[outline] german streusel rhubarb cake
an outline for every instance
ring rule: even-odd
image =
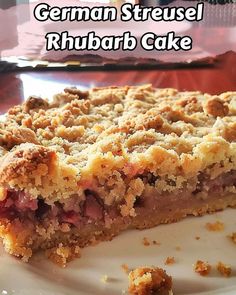
[[[200,215],[236,205],[236,92],[228,92],[215,97],[197,92],[179,92],[174,89],[155,89],[148,85],[137,87],[119,87],[95,88],[89,91],[81,91],[75,88],[65,89],[65,92],[55,96],[52,102],[36,97],[30,97],[24,104],[11,108],[0,126],[1,161],[0,166],[0,233],[6,251],[27,260],[37,249],[57,249],[50,254],[56,260],[62,257],[64,262],[79,253],[79,248],[98,241],[110,239],[126,228],[148,228],[161,223],[174,222],[188,215]]]

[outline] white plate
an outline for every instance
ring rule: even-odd
[[[142,231],[127,231],[111,241],[101,243],[95,247],[90,247],[82,250],[82,258],[71,262],[66,269],[61,269],[40,256],[35,257],[30,263],[26,264],[6,254],[1,249],[0,264],[0,294],[35,295],[111,295],[122,294],[122,290],[127,290],[128,283],[127,276],[120,266],[125,263],[131,268],[139,266],[149,266],[153,265],[163,267],[173,276],[174,286],[174,294],[195,294],[207,295],[214,294],[236,294],[236,245],[226,236],[236,230],[235,209],[229,209],[225,211],[199,218],[188,218],[178,223],[167,225],[162,225],[153,229]],[[229,279],[221,277],[214,268],[209,277],[202,277],[193,272],[193,265],[198,259],[207,260],[211,264],[215,266],[217,262],[221,261],[232,266],[232,275]],[[205,227],[206,222],[214,222],[218,220],[223,221],[225,225],[225,230],[221,232],[208,232]],[[153,245],[147,247],[142,244],[143,237],[161,242],[161,246]],[[168,266],[163,264],[167,256],[175,256],[176,264]],[[108,275],[108,282],[104,283],[100,280],[104,275]],[[182,247],[180,251],[176,251],[176,246]],[[200,236],[200,240],[196,240],[195,236]]]

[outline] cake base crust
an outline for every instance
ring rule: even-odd
[[[86,246],[97,244],[98,242],[111,240],[122,231],[128,229],[145,229],[154,227],[160,224],[164,224],[176,222],[190,215],[197,216],[201,216],[208,213],[212,213],[229,207],[236,208],[236,194],[229,194],[223,197],[209,196],[206,199],[188,198],[177,199],[174,197],[160,199],[157,208],[150,210],[138,212],[135,217],[118,217],[109,227],[104,227],[104,223],[92,224],[88,224],[84,227],[79,229],[73,226],[68,232],[62,230],[62,228],[49,222],[44,224],[44,228],[41,223],[39,231],[39,225],[34,225],[28,221],[22,221],[18,219],[11,221],[4,219],[0,219],[0,236],[3,240],[4,247],[7,252],[23,259],[27,261],[32,255],[36,251],[40,249],[45,250],[60,247],[67,247],[67,255],[63,261],[73,259],[74,256],[78,258],[78,253],[74,254],[75,245],[82,248]],[[58,262],[58,257],[55,258],[55,252],[52,256],[54,261]]]

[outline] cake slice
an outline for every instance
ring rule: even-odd
[[[30,97],[24,104],[12,108],[0,124],[0,234],[7,252],[27,260],[39,249],[55,249],[49,255],[57,261],[70,259],[79,255],[79,248],[99,241],[111,239],[123,230],[130,228],[145,229],[164,223],[175,222],[189,215],[200,215],[236,205],[236,92],[228,92],[215,97],[197,92],[179,92],[174,89],[156,89],[149,85],[134,87],[116,87],[94,88],[88,91],[82,91],[75,88],[67,88],[50,101],[37,97]]]

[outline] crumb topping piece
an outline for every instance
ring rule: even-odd
[[[206,276],[210,273],[211,269],[211,265],[207,262],[206,262],[199,260],[195,263],[194,268],[195,272],[201,275],[202,276]]]
[[[139,267],[129,273],[129,294],[136,295],[148,295],[152,294],[161,295],[167,295],[171,294],[172,284],[172,279],[168,274],[167,276],[166,271],[160,268],[152,267]]]
[[[212,231],[222,231],[226,228],[225,227],[224,223],[220,222],[221,221],[217,221],[214,223],[206,223],[206,226],[205,226],[207,230]]]
[[[225,264],[221,262],[218,262],[217,267],[218,272],[223,276],[226,277],[230,277],[231,275],[232,270],[230,266]]]

